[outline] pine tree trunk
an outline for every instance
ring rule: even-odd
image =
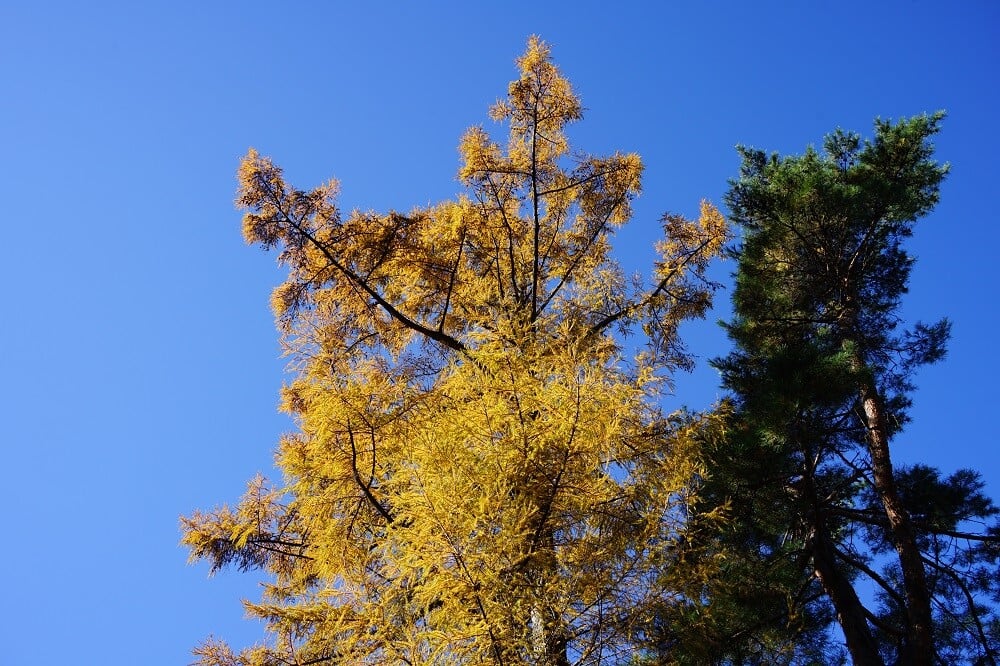
[[[825,503],[820,499],[815,482],[816,469],[812,463],[815,453],[808,444],[803,449],[803,465],[800,489],[804,499],[811,508],[811,535],[805,546],[811,556],[815,574],[833,605],[854,665],[862,666],[885,666],[870,628],[864,606],[857,595],[852,583],[838,563],[826,518]]]
[[[930,599],[923,563],[910,517],[898,493],[895,483],[888,442],[888,426],[882,398],[870,379],[864,378],[859,383],[859,396],[864,413],[875,488],[886,514],[893,543],[899,557],[907,608],[908,637],[907,654],[901,655],[902,663],[912,664],[916,666],[930,666],[936,662]],[[855,368],[864,377],[864,366],[859,357],[855,356],[854,361]]]
[[[885,666],[871,632],[865,615],[863,606],[850,582],[836,565],[833,551],[828,538],[823,531],[823,526],[819,526],[814,534],[810,544],[815,572],[822,586],[834,605],[839,623],[844,633],[846,642],[854,666]]]

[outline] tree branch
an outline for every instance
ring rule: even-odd
[[[351,466],[354,479],[371,506],[390,524],[394,523],[394,518],[392,515],[374,495],[371,491],[370,484],[365,484],[362,480],[357,465],[358,456],[356,446],[354,432],[350,423],[348,421],[347,426],[348,437],[351,449]],[[375,463],[373,449],[373,468]]]

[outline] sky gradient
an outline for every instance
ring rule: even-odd
[[[269,291],[282,280],[272,256],[243,245],[234,198],[237,161],[251,145],[273,158],[301,189],[338,177],[342,209],[406,210],[457,196],[458,139],[470,124],[493,128],[486,109],[505,92],[529,34],[545,38],[587,109],[569,137],[577,148],[594,153],[639,152],[647,169],[632,223],[617,236],[617,254],[628,269],[648,271],[663,212],[696,215],[702,197],[719,204],[739,166],[736,144],[797,154],[838,126],[870,135],[873,117],[896,118],[943,109],[949,113],[936,143],[938,159],[952,164],[937,211],[917,225],[910,249],[918,258],[903,313],[911,319],[954,321],[948,359],[919,373],[912,424],[895,442],[896,461],[980,469],[994,498],[1000,498],[999,428],[991,385],[1000,372],[994,345],[998,327],[996,255],[1000,230],[991,213],[998,174],[1000,99],[1000,5],[990,0],[943,3],[915,0],[870,3],[850,0],[838,3],[716,2],[528,3],[6,2],[0,9],[0,181],[4,207],[3,232],[0,414],[7,479],[0,492],[9,517],[0,555],[7,601],[0,613],[0,665],[190,663],[190,649],[211,633],[240,647],[261,637],[260,626],[243,620],[240,596],[257,597],[255,576],[227,572],[207,581],[205,565],[188,566],[179,541],[178,515],[236,501],[254,472],[274,475],[272,450],[291,422],[275,410],[285,368],[268,304]],[[707,360],[730,349],[715,321],[728,317],[730,292],[724,290],[710,319],[682,329],[699,369],[678,379],[673,404],[706,409],[721,393]],[[715,269],[727,285],[733,264]]]

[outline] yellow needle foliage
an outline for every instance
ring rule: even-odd
[[[247,242],[279,249],[290,278],[273,293],[272,305],[298,372],[283,394],[283,408],[296,418],[299,431],[281,441],[277,458],[285,483],[276,489],[256,478],[238,507],[183,518],[184,544],[214,567],[260,568],[270,574],[263,601],[246,606],[271,629],[267,644],[237,653],[213,640],[196,649],[202,664],[593,664],[626,662],[645,636],[658,604],[685,597],[704,571],[672,576],[679,586],[664,590],[672,545],[683,533],[693,479],[702,473],[693,431],[704,424],[662,414],[657,403],[669,372],[688,363],[676,335],[680,320],[704,314],[713,288],[704,275],[708,262],[721,253],[727,233],[723,217],[706,203],[697,221],[667,215],[652,284],[627,279],[610,254],[613,231],[631,218],[630,202],[639,193],[642,164],[637,154],[596,157],[572,153],[563,130],[582,115],[580,101],[551,60],[547,45],[534,37],[518,63],[520,75],[490,114],[510,129],[506,147],[495,143],[483,128],[471,128],[461,140],[463,197],[405,214],[352,213],[345,217],[336,206],[336,182],[305,192],[291,188],[273,162],[251,150],[240,165],[238,205],[246,210],[243,229]],[[647,344],[626,353],[622,335],[641,331]]]

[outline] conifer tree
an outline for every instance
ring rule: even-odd
[[[693,434],[699,424],[662,413],[658,402],[669,374],[690,364],[676,331],[681,321],[704,314],[713,289],[704,272],[726,243],[726,224],[716,209],[704,203],[698,221],[667,214],[652,280],[628,279],[611,256],[611,237],[632,215],[630,203],[639,192],[642,163],[635,153],[598,157],[571,151],[564,129],[582,117],[581,103],[542,42],[534,37],[518,62],[519,76],[490,114],[510,129],[504,145],[476,126],[462,137],[460,179],[467,191],[454,200],[408,212],[341,214],[334,181],[309,191],[292,188],[272,161],[251,150],[240,165],[238,203],[246,212],[243,229],[247,242],[278,250],[290,276],[273,294],[272,305],[298,374],[283,393],[283,408],[296,419],[299,431],[281,440],[276,459],[285,479],[274,486],[256,478],[239,505],[183,518],[184,543],[215,570],[227,566],[264,571],[269,577],[263,601],[246,604],[250,614],[266,621],[271,636],[265,644],[239,652],[213,640],[197,649],[202,664],[406,663],[595,664],[627,662],[648,632],[652,608],[665,600],[655,581],[685,524],[693,479],[704,475]],[[677,565],[671,596],[683,600],[685,581],[704,579],[707,571]],[[643,333],[638,355],[625,351],[620,334]]]
[[[914,370],[943,357],[950,326],[946,320],[901,331],[899,309],[913,261],[903,246],[917,221],[934,208],[947,167],[934,163],[931,137],[938,131],[941,113],[895,122],[877,121],[873,140],[839,130],[827,137],[822,153],[809,149],[802,156],[782,157],[742,148],[743,166],[727,197],[733,220],[744,229],[734,299],[736,319],[727,327],[736,349],[717,364],[734,399],[728,437],[708,463],[729,470],[708,483],[702,497],[752,508],[734,518],[747,542],[722,541],[727,546],[789,578],[764,578],[787,591],[789,612],[780,621],[793,630],[796,612],[814,602],[817,582],[843,630],[854,664],[996,663],[998,622],[989,601],[998,599],[998,536],[995,505],[982,494],[978,474],[965,470],[945,479],[928,467],[898,468],[892,463],[889,444],[906,423]],[[856,588],[862,578],[878,590],[882,607],[874,610],[863,603]],[[767,459],[768,465],[734,467],[733,460]]]

